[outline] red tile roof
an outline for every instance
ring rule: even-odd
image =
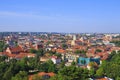
[[[18,52],[23,52],[23,49],[19,46],[15,47],[8,47],[7,49],[11,51],[11,53]]]
[[[51,72],[48,73],[44,72],[40,72],[39,71],[38,76],[43,76],[47,75],[51,77],[55,76],[55,73]],[[30,75],[29,78],[29,80],[32,80],[34,75]]]
[[[95,79],[98,80],[109,80],[106,78],[102,78],[100,79]]]
[[[16,59],[20,58],[19,59],[26,57],[35,57],[35,54],[29,53],[25,53],[13,54],[6,52],[1,52],[0,54],[3,55],[5,55],[12,58],[18,58]]]
[[[66,51],[62,49],[57,49],[56,52],[61,53],[65,53]]]
[[[37,74],[40,76],[42,76],[47,75],[51,77],[56,75],[54,74],[56,73],[51,72],[49,73],[41,72]]]

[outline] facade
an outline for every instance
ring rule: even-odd
[[[56,56],[52,56],[51,59],[52,60],[54,64],[58,64],[61,63],[61,59]]]
[[[65,56],[65,60],[68,60],[66,61],[71,62],[76,61],[79,56],[75,54],[67,53]]]
[[[78,59],[78,65],[82,66],[87,65],[91,62],[97,62],[95,63],[100,64],[100,58],[87,58],[81,57],[79,58]]]

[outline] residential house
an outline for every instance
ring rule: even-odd
[[[40,57],[40,61],[43,62],[45,62],[49,60],[51,58],[44,56],[42,57]]]
[[[74,61],[77,61],[77,59],[79,56],[79,55],[71,53],[66,53],[65,57],[65,61],[66,59],[68,63],[69,61],[70,63]]]
[[[29,57],[27,58],[31,57],[35,57],[36,55],[36,54],[23,52],[25,51],[19,46],[16,47],[9,47],[5,50],[7,51],[2,52],[1,55],[5,55],[8,56],[8,59],[13,59],[14,58],[18,60],[24,58],[25,57]]]
[[[9,47],[6,49],[6,53],[7,52],[11,54],[20,54],[18,53],[23,52],[23,49],[19,46],[15,47]]]
[[[52,56],[51,59],[52,60],[54,64],[58,64],[61,63],[61,58],[59,58],[56,56]]]

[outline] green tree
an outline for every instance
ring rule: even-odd
[[[102,52],[102,50],[98,49],[97,48],[95,52]]]
[[[76,50],[75,52],[76,54],[80,54],[82,52],[80,50]]]
[[[6,74],[6,77],[8,75],[7,72],[6,71],[8,70],[9,66],[6,62],[2,62],[1,64],[0,62],[0,79],[3,80],[5,80],[3,78],[4,74]],[[9,73],[11,72],[9,71],[8,71]],[[6,72],[6,73],[5,73],[5,72]]]
[[[39,66],[39,70],[45,72],[56,72],[56,65],[50,60],[40,65]]]
[[[90,77],[94,77],[95,75],[95,69],[93,68],[92,67],[89,71],[89,75]]]
[[[56,76],[50,78],[50,80],[71,80],[69,76],[56,75]]]
[[[120,77],[117,77],[116,80],[120,80]]]
[[[6,46],[4,41],[0,41],[0,52],[3,52],[5,48],[5,46]]]
[[[74,61],[70,64],[73,66],[77,65],[76,64],[76,62]]]
[[[51,43],[51,41],[47,41],[46,45],[52,44]]]
[[[75,53],[78,54],[84,54],[85,56],[86,52],[85,50],[76,50]]]
[[[32,58],[28,58],[27,64],[31,70],[34,70],[38,68],[40,64],[39,56],[37,56],[33,58],[31,57]]]
[[[83,80],[87,79],[88,75],[88,70],[77,67],[73,66],[68,66],[70,67],[65,67],[58,72],[60,76],[61,75],[64,76],[65,78],[65,76],[69,77],[69,80]]]
[[[63,57],[62,56],[60,53],[56,53],[55,56],[57,56],[59,58]]]
[[[44,54],[44,50],[42,49],[40,49],[36,52],[38,56],[43,56]]]
[[[3,80],[9,80],[7,79],[11,80],[12,76],[13,76],[12,69],[13,66],[10,66],[8,70],[4,73]]]
[[[30,49],[30,53],[37,53],[37,50],[34,49]]]
[[[19,73],[14,76],[16,77],[12,77],[12,80],[28,80],[28,76],[27,72],[23,71],[20,71]]]
[[[102,61],[102,64],[99,69],[103,69],[104,75],[108,77],[115,79],[113,80],[117,80],[119,79],[116,79],[120,77],[120,67],[119,69],[120,65],[120,53],[118,52],[117,54],[114,50],[110,55],[107,61]],[[101,73],[102,75],[102,70]],[[99,70],[98,72],[100,72]]]
[[[65,67],[65,62],[63,60],[60,64],[60,69]]]
[[[103,77],[104,76],[104,72],[103,68],[99,68],[96,72],[96,76],[99,77]]]
[[[6,56],[0,56],[0,62],[3,62],[9,58]]]
[[[64,49],[67,49],[68,47],[68,45],[66,44],[62,44],[62,48]]]
[[[47,62],[49,66],[48,71],[49,72],[56,72],[56,67],[54,63],[50,60],[48,61]]]

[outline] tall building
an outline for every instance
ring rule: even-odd
[[[74,46],[75,44],[76,39],[76,35],[73,35],[73,40],[71,41],[71,45]]]
[[[76,35],[73,35],[73,39],[75,42],[76,38]]]

